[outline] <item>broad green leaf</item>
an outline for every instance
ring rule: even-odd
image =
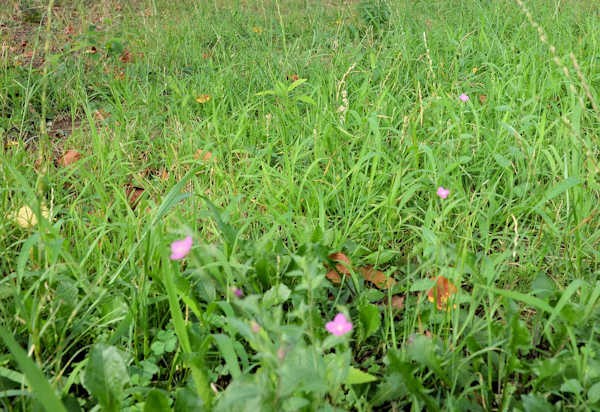
[[[587,395],[589,403],[595,403],[599,401],[600,401],[600,382],[598,382],[594,384],[588,389]]]
[[[359,308],[359,317],[363,330],[363,340],[371,336],[380,328],[381,322],[381,315],[378,307],[369,303],[365,303],[367,304],[362,304]]]
[[[174,408],[175,412],[202,411],[204,410],[204,404],[201,398],[192,390],[188,387],[183,387],[176,390],[175,397],[175,404]]]
[[[169,404],[169,399],[165,393],[157,389],[153,389],[148,392],[144,406],[143,412],[164,412],[171,411],[172,409]]]
[[[509,169],[511,165],[512,164],[510,160],[500,154],[496,153],[493,154],[494,159],[498,165],[506,169]]]
[[[347,378],[345,383],[349,385],[356,384],[360,384],[372,382],[377,380],[378,378],[368,373],[362,371],[353,367],[350,367]]]
[[[263,307],[267,308],[278,305],[284,302],[288,299],[291,294],[290,289],[284,284],[279,284],[278,286],[274,286],[265,293],[263,297],[262,302]]]
[[[522,408],[526,412],[549,412],[555,410],[552,404],[549,403],[543,396],[534,394],[521,395]]]
[[[119,350],[115,347],[102,344],[97,344],[92,349],[88,361],[84,376],[84,385],[97,400],[104,411],[118,411],[123,397],[123,388],[125,384],[129,382],[129,377],[126,364]]]
[[[565,392],[577,394],[581,393],[583,390],[583,388],[580,382],[576,379],[569,379],[563,383],[560,388],[560,392]]]

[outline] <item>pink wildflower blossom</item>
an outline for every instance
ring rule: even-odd
[[[470,99],[468,95],[464,93],[462,93],[459,97],[460,100],[464,102],[466,102]]]
[[[448,196],[450,192],[449,190],[444,188],[445,187],[440,186],[437,190],[437,195],[442,199],[446,199]]]
[[[353,327],[352,323],[346,319],[345,315],[339,312],[335,317],[333,321],[328,322],[326,325],[326,330],[332,334],[336,336],[341,336],[351,331]]]
[[[187,256],[187,255],[191,249],[192,245],[192,236],[188,236],[181,240],[174,241],[171,245],[171,254],[170,258],[173,260],[178,260],[182,259]]]

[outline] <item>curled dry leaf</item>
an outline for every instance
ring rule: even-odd
[[[487,96],[483,94],[481,95],[479,95],[479,100],[481,104],[485,104],[487,100]]]
[[[457,287],[449,281],[446,277],[442,276],[437,276],[435,285],[427,292],[428,301],[435,303],[438,310],[442,310],[446,308],[448,300],[451,296],[457,292]]]
[[[386,276],[384,273],[375,269],[369,265],[369,266],[360,267],[359,271],[366,281],[373,283],[377,288],[382,289],[386,289],[391,287],[396,284],[396,280],[391,277]]]
[[[81,155],[78,151],[73,149],[70,149],[65,152],[65,154],[58,160],[58,164],[63,167],[65,167],[71,165],[75,163],[81,159]]]
[[[331,261],[335,262],[335,268],[329,270],[326,276],[331,282],[338,284],[342,281],[340,274],[347,276],[350,274],[350,270],[351,264],[350,259],[344,254],[340,252],[336,252],[329,255],[328,257]]]
[[[140,200],[140,198],[144,192],[144,188],[137,187],[131,184],[127,184],[125,188],[126,195],[130,205],[132,209],[136,208]]]

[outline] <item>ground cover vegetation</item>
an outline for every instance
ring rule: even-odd
[[[115,1],[22,0],[2,3],[1,17],[0,132],[2,137],[0,175],[0,402],[4,410],[250,411],[511,410],[600,410],[599,154],[599,3],[569,0],[466,0],[328,1],[297,0]]]

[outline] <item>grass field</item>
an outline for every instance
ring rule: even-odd
[[[112,1],[20,0],[0,9],[1,36],[0,85],[0,274],[0,403],[4,410],[101,411],[387,411],[410,410],[503,411],[600,410],[600,101],[600,4],[589,0],[454,0],[342,1],[292,0]]]

